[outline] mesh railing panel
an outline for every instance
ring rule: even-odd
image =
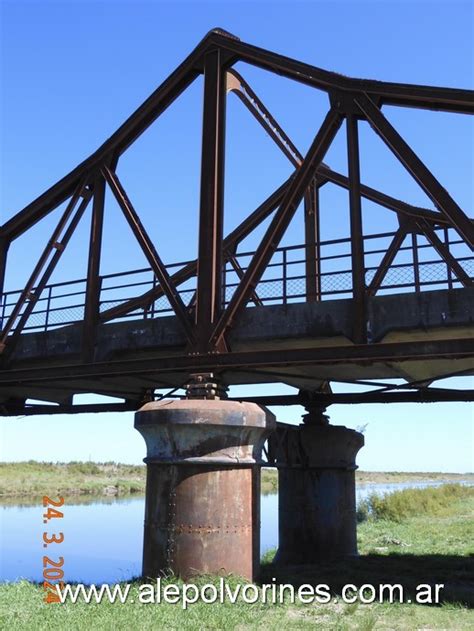
[[[284,303],[288,300],[305,302],[307,287],[304,262],[304,247],[280,249],[276,253],[255,291],[262,304]],[[25,325],[25,330],[43,330],[82,321],[84,317],[85,287],[84,280],[46,287]],[[415,270],[412,262],[393,265],[387,270],[379,289],[383,291],[409,291],[448,288],[461,286],[457,277],[444,261],[420,261],[418,268],[418,284],[415,288]],[[139,270],[140,274],[148,274],[147,280],[138,279],[136,271],[107,277],[101,293],[100,313],[125,304],[134,297],[129,293],[145,294],[158,284],[150,270]],[[350,296],[352,292],[352,273],[350,269],[337,270],[338,266],[347,265],[350,259],[345,253],[325,257],[323,261],[323,271],[319,280],[321,299],[335,299]],[[161,296],[152,302],[119,315],[116,319],[136,319],[172,315],[173,311],[166,296]],[[224,303],[228,304],[235,292],[240,280],[231,266],[227,265],[224,277]],[[0,327],[4,326],[18,299],[21,292],[5,292],[0,308]],[[196,279],[190,278],[185,284],[186,289],[179,291],[184,304],[189,306],[194,297]],[[463,257],[458,262],[468,276],[474,278],[474,257]],[[244,273],[252,257],[247,254],[236,256]],[[378,267],[370,267],[365,274],[366,285],[370,287]],[[377,254],[374,250],[366,255]],[[404,252],[404,261],[409,253]]]

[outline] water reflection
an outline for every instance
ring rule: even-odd
[[[1,506],[1,537],[2,543],[1,580],[14,580],[21,578],[38,581],[42,580],[42,558],[45,553],[53,560],[64,557],[65,581],[102,582],[124,580],[140,574],[143,533],[144,498],[138,498],[117,500],[106,498],[86,503],[68,505],[67,500],[62,510],[65,516],[60,519],[52,519],[47,525],[43,524],[43,508],[41,504],[33,506]],[[50,535],[64,532],[64,541],[59,544],[50,544],[45,550],[42,537],[45,531]]]

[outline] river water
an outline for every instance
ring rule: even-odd
[[[58,561],[58,555],[64,558],[65,582],[75,581],[87,583],[118,582],[140,575],[143,538],[144,496],[127,498],[98,498],[87,501],[69,498],[61,509],[64,515],[62,519],[51,519],[46,527],[43,522],[44,509],[41,503],[34,505],[0,505],[0,536],[1,540],[0,581],[13,581],[22,578],[42,582],[43,555],[47,554],[52,560]],[[261,553],[278,546],[278,494],[261,496]],[[370,484],[357,486],[357,502],[374,492],[381,494],[405,488],[422,487],[441,484],[446,481],[430,482],[425,481],[390,484]],[[63,533],[64,539],[60,544],[51,543],[46,550],[43,546],[43,534],[47,529],[48,535]]]

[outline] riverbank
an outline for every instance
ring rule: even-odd
[[[381,629],[412,630],[423,628],[468,630],[474,627],[473,601],[474,556],[470,556],[474,534],[474,489],[464,489],[462,501],[453,494],[453,501],[438,514],[431,512],[417,515],[397,521],[371,518],[359,525],[358,534],[360,557],[339,563],[333,562],[313,567],[278,569],[269,563],[272,553],[268,553],[263,568],[262,583],[271,583],[274,577],[277,584],[288,583],[297,589],[301,584],[317,585],[326,584],[331,587],[331,601],[326,604],[291,604],[288,594],[283,604],[274,605],[257,602],[251,605],[240,599],[233,605],[229,602],[210,604],[199,601],[183,611],[180,603],[144,604],[139,602],[140,581],[133,582],[127,603],[86,603],[81,600],[74,604],[43,604],[43,587],[26,582],[0,585],[0,627],[13,631],[57,629],[74,629],[78,631],[100,628],[105,630],[128,629],[139,631],[149,629],[230,629],[336,629],[340,631]],[[351,582],[358,588],[367,582],[377,588],[381,583],[402,585],[404,602],[344,603],[341,598],[341,586]],[[415,604],[417,584],[432,585],[436,583],[445,585],[441,591],[441,605]],[[205,577],[195,582],[199,587],[207,583],[218,585],[218,579]],[[235,577],[227,580],[232,589],[241,582]],[[167,583],[180,584],[175,578]],[[420,501],[420,507],[429,505]]]
[[[31,461],[11,463],[0,463],[0,499],[7,498],[38,497],[44,495],[54,496],[61,495],[65,497],[76,496],[121,496],[133,494],[141,494],[145,493],[146,471],[145,465],[128,465],[110,462],[106,463],[82,462],[60,463],[51,463]]]
[[[39,497],[43,495],[84,496],[122,496],[132,494],[144,494],[146,481],[146,465],[129,465],[111,462],[105,463],[84,462],[54,463],[28,461],[12,463],[0,463],[0,499],[5,498]],[[410,472],[374,472],[356,471],[356,484],[392,484],[409,482],[448,481],[456,482],[467,481],[474,482],[474,474]],[[278,487],[277,471],[273,469],[262,469],[262,494],[276,492]]]

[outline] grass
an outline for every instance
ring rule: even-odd
[[[370,518],[401,521],[409,517],[423,514],[434,515],[451,514],[455,500],[472,497],[474,493],[474,488],[455,484],[446,484],[438,487],[419,489],[405,489],[380,496],[374,493],[360,503],[358,509],[358,521],[360,522]]]
[[[0,498],[19,497],[37,497],[43,495],[55,495],[60,494],[66,496],[77,495],[104,496],[127,495],[133,493],[145,493],[146,470],[144,465],[127,465],[110,462],[104,463],[82,462],[60,463],[51,463],[31,461],[12,463],[0,463]]]
[[[346,583],[363,584],[402,583],[407,591],[412,594],[416,585],[423,583],[444,583],[443,596],[447,602],[456,603],[462,602],[474,607],[474,488],[460,500],[452,493],[449,509],[435,516],[423,511],[421,505],[419,515],[396,520],[371,518],[358,526],[358,547],[360,556],[350,561],[323,563],[316,569],[312,567],[281,569],[276,576],[283,581],[318,583],[326,583],[338,590]],[[265,556],[264,577],[276,570],[269,563],[272,557],[272,551]]]
[[[38,631],[49,629],[87,631],[91,629],[138,631],[152,629],[215,630],[274,629],[318,629],[340,631],[382,629],[406,630],[425,629],[453,629],[466,630],[474,628],[474,612],[468,605],[474,606],[474,593],[472,579],[474,575],[474,496],[472,492],[461,497],[450,491],[445,509],[432,514],[419,502],[418,514],[394,520],[372,516],[358,527],[360,557],[347,561],[322,564],[317,567],[277,568],[270,563],[272,553],[267,553],[262,566],[262,582],[270,583],[273,577],[280,583],[290,583],[296,586],[306,583],[313,585],[325,583],[332,587],[333,597],[329,604],[298,604],[266,605],[259,602],[252,605],[239,601],[234,605],[228,603],[211,605],[201,602],[191,605],[185,613],[179,604],[144,605],[138,602],[139,581],[133,583],[131,596],[126,604],[115,603],[87,604],[82,602],[62,605],[43,603],[43,592],[40,586],[25,582],[0,586],[0,627],[15,631],[31,630]],[[343,584],[350,583],[360,586],[366,583],[377,585],[381,583],[402,583],[407,596],[414,596],[418,583],[444,583],[443,602],[438,606],[403,603],[345,604],[339,599],[335,602]],[[217,581],[203,576],[197,584]],[[235,586],[240,579],[231,578],[226,581]]]
[[[418,629],[443,629],[470,630],[474,622],[472,612],[457,604],[446,604],[436,608],[419,605],[383,604],[365,605],[332,603],[327,605],[266,605],[259,602],[252,605],[239,601],[233,605],[227,604],[208,604],[201,602],[191,605],[184,613],[179,604],[138,604],[139,583],[134,583],[130,593],[130,601],[125,604],[114,603],[86,604],[82,602],[60,605],[42,603],[42,589],[25,582],[1,587],[2,601],[0,608],[0,627],[12,631],[47,631],[54,629],[61,631],[89,631],[94,628],[103,631],[147,631],[151,629],[192,631],[205,630],[242,630],[253,629],[278,630],[282,629],[303,630],[341,631],[383,629],[406,631]]]
[[[146,471],[145,465],[128,465],[111,462],[102,463],[84,462],[59,463],[28,461],[12,463],[0,463],[0,499],[15,498],[33,498],[48,494],[61,494],[65,496],[123,496],[131,493],[140,494],[145,493]],[[474,474],[422,473],[370,472],[362,472],[356,471],[357,484],[376,483],[395,483],[412,481],[469,480],[474,481]],[[262,468],[262,494],[275,493],[278,488],[278,475],[275,469]]]

